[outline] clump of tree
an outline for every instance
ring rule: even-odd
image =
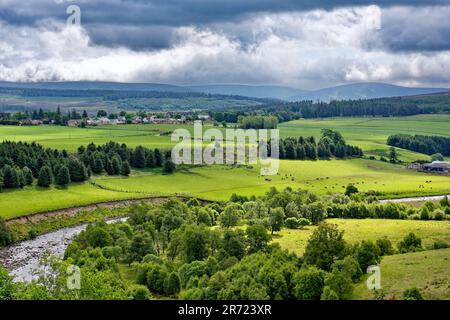
[[[0,188],[10,189],[21,188],[32,184],[35,179],[38,186],[47,188],[54,184],[61,186],[66,186],[71,182],[83,182],[88,180],[91,173],[97,174],[120,175],[129,176],[132,168],[160,168],[165,174],[171,174],[176,170],[176,166],[171,160],[170,152],[157,149],[152,150],[139,146],[133,149],[124,144],[110,142],[104,145],[97,146],[91,142],[87,147],[81,146],[73,155],[64,150],[60,151],[55,149],[45,148],[36,143],[10,142],[6,141],[0,144]]]
[[[442,161],[444,156],[450,156],[450,137],[436,136],[410,135],[402,134],[396,134],[388,137],[387,143],[388,145],[397,147],[413,151],[430,155],[434,155],[432,160],[438,160]]]
[[[247,116],[243,117],[239,117],[239,126],[244,129],[276,129],[278,125],[278,118],[274,116]]]
[[[323,129],[321,138],[317,143],[315,137],[311,137],[303,138],[305,137],[280,139],[279,144],[279,156],[281,159],[306,160],[329,159],[333,157],[338,158],[359,157],[363,155],[363,151],[358,147],[347,145],[344,139],[340,133],[329,129]],[[269,153],[271,153],[270,146],[269,147]]]

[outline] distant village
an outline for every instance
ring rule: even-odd
[[[196,120],[208,121],[212,120],[209,114],[188,113],[184,114],[169,112],[147,113],[141,112],[134,114],[122,112],[118,115],[112,113],[108,115],[105,111],[100,110],[95,117],[90,115],[85,111],[81,114],[74,110],[65,115],[62,114],[59,108],[54,112],[45,112],[41,110],[30,113],[0,113],[0,124],[7,125],[33,126],[46,125],[64,125],[72,127],[98,126],[111,125],[144,124],[183,124],[190,123]]]

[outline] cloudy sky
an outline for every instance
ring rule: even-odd
[[[347,83],[373,81],[412,86],[450,87],[450,0],[407,1],[397,0],[374,1],[354,0],[144,0],[0,0],[0,81],[61,81],[94,80],[128,82],[151,82],[181,84],[237,83],[286,85],[299,88],[313,89]],[[67,7],[77,5],[81,10],[81,22],[80,26],[67,24]]]

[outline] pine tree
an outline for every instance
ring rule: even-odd
[[[146,162],[146,167],[150,168],[154,168],[156,166],[155,155],[153,151],[151,150],[149,150],[147,155]]]
[[[104,166],[102,158],[100,154],[98,153],[94,154],[93,163],[91,167],[93,173],[96,174],[100,174],[103,172],[104,168]]]
[[[3,169],[3,184],[5,188],[17,188],[19,187],[19,183],[16,170],[10,166],[8,165],[6,165]]]
[[[161,167],[163,163],[162,163],[163,161],[161,151],[159,149],[155,149],[154,151],[155,165],[157,167]]]
[[[87,180],[88,176],[87,171],[85,165],[78,160],[78,159],[73,158],[69,160],[68,167],[69,172],[70,176],[70,180],[73,182],[81,182]]]
[[[145,151],[143,147],[139,146],[135,148],[134,152],[133,150],[132,161],[132,166],[136,168],[144,168],[146,164],[146,160]]]
[[[32,185],[33,181],[33,176],[32,172],[28,167],[25,167],[22,169],[23,177],[24,175],[25,185]]]
[[[129,161],[123,161],[121,169],[121,175],[125,176],[129,176],[131,172],[130,166],[128,162]]]
[[[52,174],[51,168],[47,166],[43,166],[40,171],[39,173],[38,182],[37,181],[38,186],[46,188],[50,187],[51,184],[53,179]]]
[[[56,178],[56,184],[59,186],[65,186],[69,184],[70,182],[70,176],[69,169],[65,166],[61,166],[58,171]]]
[[[111,163],[112,167],[112,171],[114,175],[119,175],[121,172],[121,159],[116,156],[112,159]]]
[[[176,167],[174,163],[169,159],[165,161],[163,167],[163,172],[167,174],[169,174],[173,173]]]
[[[112,163],[112,161],[108,160],[107,159],[106,166],[106,171],[108,175],[114,175],[115,173],[114,174],[114,169]]]

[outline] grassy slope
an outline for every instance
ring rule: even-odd
[[[421,221],[403,220],[369,219],[358,220],[348,219],[328,219],[327,222],[337,224],[339,229],[344,231],[344,238],[350,243],[355,243],[364,240],[376,240],[385,236],[389,238],[394,246],[408,233],[413,232],[422,239],[422,244],[426,247],[432,245],[435,241],[440,240],[450,243],[450,221]],[[316,227],[312,226],[302,230],[296,230],[284,229],[279,233],[274,236],[274,241],[280,244],[282,248],[287,249],[300,255],[303,254],[308,238],[312,234]]]
[[[417,287],[421,291],[424,298],[428,300],[441,299],[450,300],[450,249],[442,249],[397,255],[384,257],[380,265],[382,290],[386,293],[385,299],[401,299],[404,291],[413,287]],[[373,299],[373,294],[367,289],[365,281],[361,281],[356,287],[353,295],[354,299]]]

